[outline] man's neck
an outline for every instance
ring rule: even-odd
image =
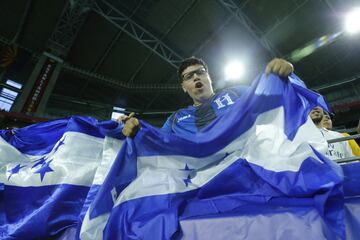
[[[200,99],[193,100],[193,106],[197,107],[198,106],[202,105],[202,104],[207,102],[215,95],[214,91],[213,93],[210,93],[212,94],[208,96]]]

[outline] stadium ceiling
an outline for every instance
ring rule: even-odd
[[[334,34],[342,32],[344,14],[359,3],[354,0],[275,0],[271,1],[261,0],[100,0],[59,0],[53,1],[29,0],[1,0],[0,5],[0,41],[2,46],[16,45],[22,51],[24,62],[15,72],[7,71],[8,76],[25,84],[27,76],[41,54],[48,52],[62,60],[63,67],[48,103],[49,113],[56,115],[73,113],[72,109],[76,103],[85,103],[90,105],[107,107],[116,106],[143,112],[170,111],[186,106],[192,101],[181,91],[176,75],[176,67],[183,58],[191,56],[201,57],[208,63],[211,75],[215,85],[220,88],[225,87],[231,83],[224,83],[224,64],[234,58],[241,58],[246,64],[246,77],[245,84],[249,84],[264,68],[267,62],[276,56],[292,60],[297,73],[305,82],[309,88],[316,90],[323,94],[337,115],[336,122],[339,126],[355,125],[360,116],[360,36],[350,36],[343,34],[333,39]],[[297,59],[293,56],[308,45],[316,50]]]

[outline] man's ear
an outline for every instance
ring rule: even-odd
[[[185,94],[187,92],[184,86],[182,85],[184,84],[181,84],[182,88]]]

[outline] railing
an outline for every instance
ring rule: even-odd
[[[358,139],[360,138],[360,134],[356,134],[356,135],[347,136],[339,138],[331,139],[332,140],[327,140],[328,143],[333,143],[345,141],[356,139]],[[360,156],[353,156],[355,157],[350,157],[338,159],[335,160],[335,162],[340,163],[340,164],[353,162],[358,161],[360,161]]]

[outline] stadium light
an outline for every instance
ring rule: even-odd
[[[360,8],[357,8],[350,12],[349,12],[347,16],[346,15],[345,25],[346,31],[352,34],[360,31]]]
[[[235,62],[232,62],[227,65],[226,64],[225,71],[226,79],[229,80],[235,80],[239,79],[243,76],[245,71],[244,66],[241,62],[237,61],[233,61]]]

